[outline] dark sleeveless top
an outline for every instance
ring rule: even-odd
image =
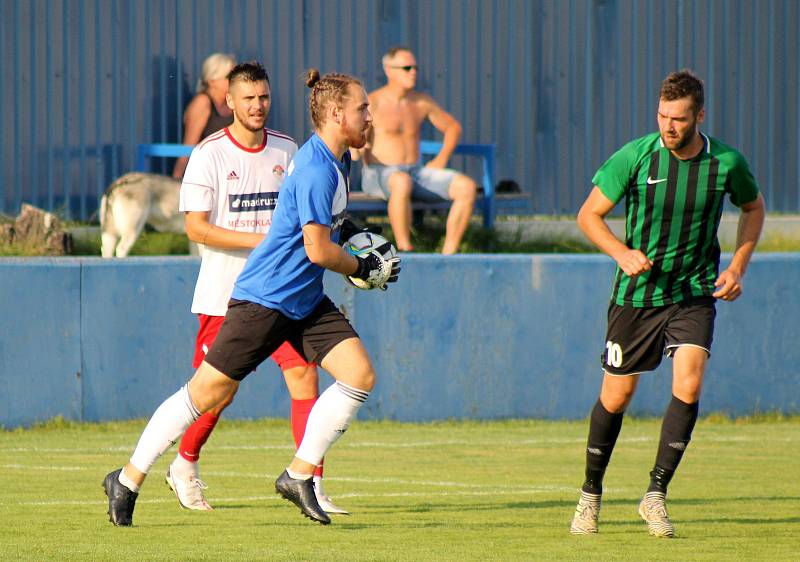
[[[232,115],[225,117],[220,115],[212,98],[207,92],[203,92],[209,99],[211,103],[211,112],[208,120],[201,134],[201,140],[213,133],[230,125],[233,123],[233,117]]]

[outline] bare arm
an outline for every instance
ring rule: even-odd
[[[302,227],[305,250],[310,261],[319,266],[342,274],[351,275],[358,269],[358,260],[330,239],[330,227],[315,223],[308,223]]]
[[[212,247],[223,249],[253,249],[265,238],[263,234],[234,231],[209,223],[208,218],[210,213],[205,211],[190,211],[185,214],[185,224],[187,235],[191,241]]]
[[[200,141],[202,132],[209,120],[211,113],[211,101],[207,95],[197,95],[188,105],[184,114],[184,133],[183,144],[190,145],[195,145]],[[188,162],[188,157],[182,157],[177,159],[172,176],[180,179],[183,175]]]
[[[742,289],[741,280],[745,273],[761,233],[765,216],[765,207],[763,198],[760,193],[755,201],[742,205],[738,226],[736,249],[730,264],[726,270],[722,272],[715,282],[715,287],[719,288],[712,296],[728,301],[733,301],[741,295]]]
[[[653,263],[644,253],[637,249],[630,249],[612,233],[605,220],[605,216],[612,210],[615,204],[604,195],[599,187],[595,186],[579,211],[577,219],[577,224],[588,239],[601,250],[612,258],[627,275],[634,276],[649,270]]]
[[[435,128],[443,134],[442,148],[437,156],[427,163],[427,167],[438,168],[442,168],[446,167],[449,160],[458,144],[462,130],[461,124],[451,115],[442,108],[432,99],[426,100],[431,106],[428,114],[428,118]]]

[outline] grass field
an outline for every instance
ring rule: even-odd
[[[597,251],[587,243],[582,244],[569,239],[524,242],[502,239],[496,232],[485,229],[477,225],[471,225],[464,237],[460,251],[466,253],[584,253]],[[131,249],[131,256],[162,255],[182,255],[188,253],[188,239],[182,234],[151,232],[144,232]],[[417,225],[414,231],[415,250],[419,252],[440,252],[444,241],[444,222],[434,219],[427,223]],[[73,255],[100,255],[100,239],[98,234],[95,238],[75,240]],[[0,255],[35,255],[35,250],[28,248],[0,248]],[[393,242],[394,237],[386,219],[373,221],[383,226],[385,235]]]
[[[203,468],[213,512],[182,511],[162,480],[172,451],[157,463],[137,502],[133,528],[115,528],[106,520],[107,505],[100,484],[104,474],[125,462],[143,426],[143,421],[108,424],[51,423],[34,429],[0,432],[0,560],[596,560],[798,560],[800,556],[800,490],[797,477],[800,418],[732,421],[713,417],[699,420],[692,444],[670,491],[669,508],[678,536],[673,540],[651,538],[636,511],[655,453],[659,421],[627,419],[608,474],[599,536],[573,537],[567,531],[581,479],[586,422],[507,421],[418,424],[356,422],[327,458],[327,492],[354,515],[336,517],[329,527],[313,524],[273,493],[273,481],[292,455],[286,420],[239,422],[223,420],[203,453]]]
[[[505,235],[497,231],[483,229],[475,216],[464,237],[460,251],[464,253],[594,253],[599,251],[587,241],[565,236],[539,240],[522,241],[520,235]],[[130,251],[132,256],[161,255],[184,255],[188,253],[188,239],[182,234],[144,231]],[[445,230],[442,218],[431,217],[426,221],[416,223],[414,229],[414,244],[417,252],[440,252],[444,241]],[[766,233],[759,242],[758,252],[800,252],[800,239]],[[81,236],[74,239],[73,256],[96,256],[100,254],[100,232],[92,236]],[[22,245],[14,246],[0,246],[0,256],[28,256],[41,255],[41,249]],[[387,217],[372,217],[369,222],[373,224],[380,224],[384,229],[384,233],[390,240],[394,239]],[[734,250],[733,246],[722,244],[723,252],[730,252]],[[86,226],[76,223],[70,226]]]
[[[597,253],[597,249],[585,240],[565,236],[539,240],[521,240],[521,235],[503,235],[499,232],[482,228],[475,217],[463,238],[460,253]],[[133,256],[187,255],[189,250],[188,238],[183,234],[144,231],[129,252]],[[416,252],[440,252],[444,241],[445,230],[442,218],[433,217],[423,223],[417,223],[414,228],[413,235]],[[764,235],[758,244],[758,252],[800,252],[800,239],[778,235]],[[72,256],[100,256],[100,234],[96,234],[82,235],[73,239]],[[0,244],[0,257],[35,256],[44,255],[44,249],[28,244]],[[369,222],[382,225],[386,236],[393,242],[394,238],[387,217],[375,217]],[[722,252],[731,252],[735,249],[732,245],[722,244]],[[88,225],[72,222],[71,227],[84,227]]]

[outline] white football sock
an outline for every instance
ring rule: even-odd
[[[183,479],[188,479],[191,475],[199,479],[199,468],[198,463],[187,460],[179,453],[171,464],[170,469],[173,475]]]
[[[135,482],[126,476],[124,472],[124,468],[120,472],[118,476],[118,481],[124,486],[133,492],[138,492],[140,488]]]
[[[286,471],[290,478],[297,480],[307,480],[311,478],[313,474],[306,474],[300,473],[293,471],[287,466]]]
[[[357,389],[337,381],[320,395],[309,415],[303,440],[296,453],[296,457],[303,461],[316,465],[320,463],[327,451],[338,438],[345,432],[358,410],[369,395],[369,392]]]
[[[200,413],[193,404],[189,395],[187,385],[183,385],[180,390],[164,401],[154,413],[143,432],[130,461],[142,473],[147,474],[157,459],[173,445],[193,422],[199,417]]]

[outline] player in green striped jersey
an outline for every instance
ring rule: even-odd
[[[764,201],[744,158],[735,150],[698,130],[705,117],[703,83],[688,70],[670,74],[661,85],[657,119],[659,131],[627,143],[598,170],[593,179],[594,187],[578,214],[578,224],[587,238],[618,263],[609,308],[605,350],[602,357],[604,376],[599,399],[592,409],[586,455],[586,477],[570,531],[575,534],[596,533],[604,475],[621,427],[624,412],[633,396],[641,373],[656,369],[664,354],[673,358],[672,399],[665,414],[657,454],[649,486],[638,508],[652,536],[674,537],[674,529],[668,517],[665,502],[667,488],[689,442],[697,417],[702,381],[712,342],[716,300],[733,301],[742,294],[742,279],[761,232],[764,219]],[[717,235],[725,195],[741,210],[736,249],[728,268],[719,274],[720,251]],[[626,234],[624,243],[614,236],[604,219],[621,199],[625,199]]]

